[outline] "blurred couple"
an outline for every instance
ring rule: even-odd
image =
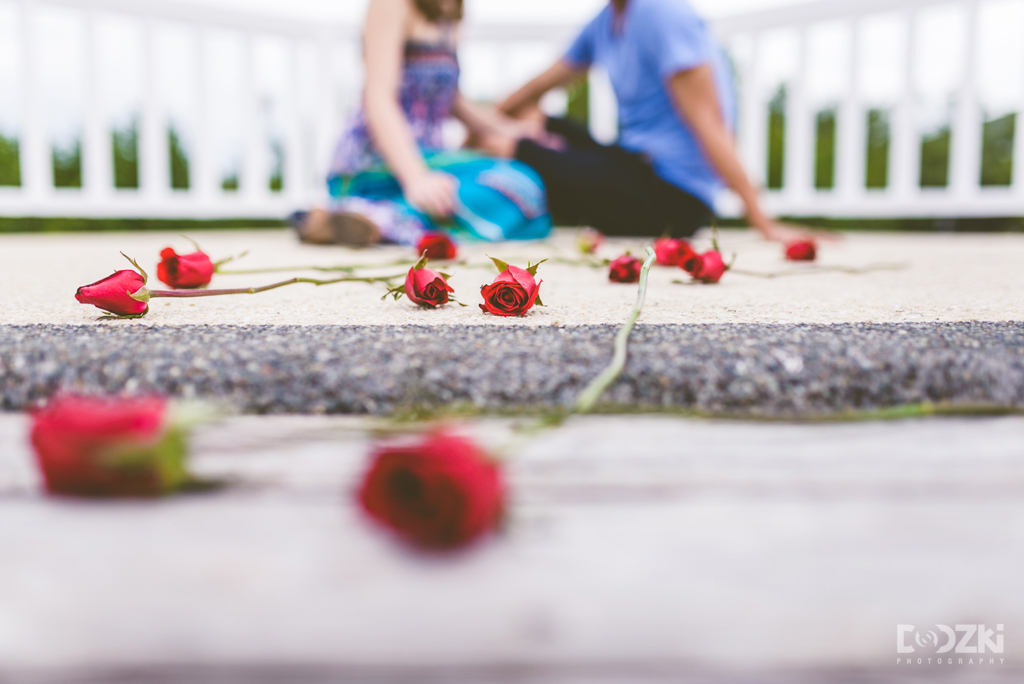
[[[732,74],[725,55],[705,23],[685,0],[613,0],[585,26],[562,58],[495,108],[475,103],[460,94],[457,44],[464,0],[370,0],[364,31],[365,89],[362,105],[345,130],[334,153],[329,181],[332,206],[295,217],[300,240],[313,243],[364,246],[380,242],[415,245],[426,232],[447,232],[457,239],[490,241],[536,239],[547,236],[553,224],[593,227],[610,235],[687,237],[712,222],[716,195],[727,185],[742,199],[749,223],[768,240],[787,241],[807,237],[801,229],[777,223],[763,211],[756,191],[738,159],[733,138],[736,110]],[[593,64],[607,70],[619,104],[620,139],[613,145],[598,144],[583,127],[566,119],[545,117],[538,106],[545,93],[583,78]],[[472,149],[445,150],[441,126],[451,116],[465,124]]]

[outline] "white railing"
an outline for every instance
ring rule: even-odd
[[[763,183],[768,163],[768,102],[781,83],[786,85],[785,116],[784,180],[782,189],[769,192],[769,206],[778,213],[799,216],[848,217],[971,217],[1024,216],[1024,136],[1018,119],[1013,154],[1016,163],[1010,186],[982,188],[981,177],[984,101],[978,87],[993,64],[979,62],[979,55],[993,40],[1019,44],[1024,33],[1024,19],[1019,2],[962,0],[826,0],[724,19],[716,24],[717,31],[737,64],[741,104],[740,145],[748,166]],[[947,188],[921,188],[920,175],[923,120],[929,116],[928,103],[949,107],[950,141]],[[867,116],[870,108],[889,112],[888,183],[884,189],[866,189]],[[835,186],[826,190],[814,188],[816,114],[826,108],[835,110]],[[1010,80],[1001,86],[1015,95],[1010,103],[996,102],[1002,113],[1019,110],[1024,89],[1024,52],[1003,54]],[[979,43],[979,18],[982,12],[1020,22]]]
[[[20,163],[20,187],[0,187],[0,217],[277,218],[325,199],[325,175],[335,138],[361,92],[358,26],[283,20],[172,1],[138,2],[131,0],[7,0],[15,9],[17,47]],[[558,55],[574,28],[569,26],[468,25],[463,40],[464,82],[477,97],[496,98]],[[80,52],[66,57],[66,69],[78,68],[85,78],[81,117],[81,188],[55,188],[48,104],[41,64],[45,51],[42,17],[56,12],[77,23],[85,36]],[[111,121],[105,109],[99,64],[101,29],[112,21],[128,19],[142,35],[140,62],[143,86],[138,108],[138,189],[114,189]],[[171,58],[190,62],[194,87],[189,96],[195,112],[188,124],[188,189],[172,191],[168,134],[171,115],[160,63],[169,57],[158,50],[167,34],[179,37]],[[210,79],[217,46],[228,42],[239,48],[241,65],[230,102]],[[218,155],[225,134],[238,138],[237,190],[225,191],[221,185],[227,174]],[[271,191],[272,141],[283,148],[282,189]],[[264,65],[269,58],[284,75],[274,87],[261,82],[261,48]],[[226,104],[232,108],[234,130],[224,131],[222,109]]]
[[[13,8],[18,35],[20,187],[0,187],[0,216],[138,217],[143,218],[273,218],[324,200],[324,177],[334,139],[361,91],[358,26],[283,20],[177,2],[139,2],[132,0],[0,0]],[[1016,172],[1009,187],[980,187],[983,99],[976,82],[981,64],[976,57],[979,13],[1001,0],[822,0],[806,4],[721,19],[715,27],[737,66],[740,101],[739,133],[742,153],[755,178],[764,183],[768,164],[768,102],[781,84],[786,88],[783,186],[768,193],[771,209],[787,215],[849,217],[933,217],[1010,216],[1024,215],[1024,172]],[[921,189],[919,182],[921,139],[921,67],[921,24],[935,11],[954,7],[963,66],[952,92],[949,187]],[[462,46],[463,88],[472,96],[490,99],[500,97],[556,57],[574,33],[575,26],[468,25]],[[54,188],[50,118],[54,104],[44,92],[46,47],[41,41],[42,16],[56,11],[71,17],[82,26],[84,40],[76,65],[84,79],[81,119],[81,188]],[[101,86],[100,51],[106,22],[128,18],[142,35],[139,62],[142,85],[138,106],[138,189],[114,189],[110,121]],[[193,86],[188,132],[189,189],[171,190],[168,128],[171,117],[161,64],[169,45],[177,46],[175,55],[188,63]],[[867,111],[876,108],[889,112],[888,183],[884,189],[865,188]],[[815,189],[816,114],[825,108],[835,111],[834,183],[830,189]],[[615,99],[605,79],[596,74],[591,79],[591,126],[601,140],[615,136]],[[225,44],[234,45],[240,66],[229,94],[210,79]],[[224,135],[237,139],[234,167],[239,189],[224,191]],[[271,191],[272,139],[283,152],[282,190]],[[1013,156],[1024,164],[1024,135],[1017,131]],[[269,59],[280,77],[270,85],[262,74]],[[880,49],[869,40],[871,34],[893,36]],[[891,82],[888,93],[876,92],[880,81]]]

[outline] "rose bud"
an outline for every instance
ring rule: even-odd
[[[141,317],[148,313],[149,292],[145,287],[147,280],[146,274],[133,260],[129,259],[141,272],[126,270],[118,271],[108,277],[89,285],[79,287],[75,296],[80,303],[93,305],[116,316],[127,317]]]
[[[448,260],[456,258],[457,254],[457,247],[448,236],[442,233],[426,233],[419,241],[416,248],[418,253],[426,256],[428,260]]]
[[[627,254],[612,261],[610,265],[609,276],[609,281],[620,283],[634,283],[639,281],[642,263],[637,257]]]
[[[814,261],[816,258],[816,243],[812,240],[805,240],[787,243],[785,250],[785,259],[792,261]]]
[[[689,260],[697,256],[689,242],[683,239],[665,238],[661,238],[655,241],[654,249],[656,256],[656,264],[667,266],[682,266],[684,262]]]
[[[577,239],[577,246],[581,253],[586,254],[594,254],[600,247],[604,243],[605,239],[604,235],[595,229],[589,228],[579,232]]]
[[[158,279],[173,289],[192,289],[204,287],[210,283],[216,267],[209,256],[201,251],[183,255],[177,254],[173,248],[168,247],[161,251],[161,260],[157,268]]]
[[[691,273],[694,278],[704,283],[711,284],[718,283],[728,268],[725,264],[720,253],[716,251],[710,251],[701,255],[699,268]]]
[[[467,544],[495,528],[500,521],[504,507],[504,487],[500,468],[469,439],[439,431],[412,445],[377,449],[359,493],[360,502],[365,512],[412,543],[426,548],[447,549]]]
[[[436,308],[449,302],[449,293],[455,292],[447,283],[447,276],[434,270],[425,268],[427,256],[421,256],[420,260],[409,270],[404,285],[404,293],[411,301],[420,306],[431,308]]]
[[[543,261],[536,264],[528,264],[527,270],[496,259],[491,258],[500,272],[493,282],[489,285],[482,286],[481,291],[484,301],[480,306],[482,311],[499,316],[523,316],[536,304],[544,305],[539,298],[539,288],[543,281],[535,281],[536,269]]]
[[[172,492],[191,480],[184,466],[186,448],[182,432],[169,424],[167,401],[153,397],[113,399],[68,395],[52,399],[47,406],[33,415],[31,439],[47,490],[52,493],[85,496],[157,496]]]

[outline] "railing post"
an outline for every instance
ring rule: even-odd
[[[847,69],[847,78],[848,86],[838,113],[836,154],[836,196],[844,203],[851,207],[863,197],[865,188],[866,156],[866,115],[859,91],[858,68],[860,51],[863,47],[858,17],[854,17],[849,24],[850,36]]]
[[[814,154],[815,125],[805,95],[806,68],[803,61],[808,52],[807,44],[808,40],[806,25],[796,26],[797,46],[797,61],[798,67],[787,87],[786,108],[784,178],[783,187],[787,205],[791,207],[805,203],[813,186],[812,169]]]
[[[965,61],[958,90],[952,135],[950,161],[950,189],[953,197],[963,200],[976,196],[980,189],[982,121],[979,99],[975,84],[977,66],[977,49],[978,5],[976,0],[967,0],[964,8],[968,14],[964,23],[965,37]]]
[[[243,170],[240,181],[240,192],[250,206],[259,204],[267,194],[269,181],[266,162],[268,142],[264,132],[264,113],[256,76],[256,58],[257,42],[252,33],[246,32],[243,36],[243,52],[242,105],[241,109],[243,136]]]
[[[36,6],[35,0],[22,0],[19,4],[21,42],[23,66],[21,83],[22,93],[22,119],[20,147],[20,159],[22,191],[26,200],[34,205],[45,201],[53,192],[53,174],[46,114],[42,99],[41,87],[42,75],[39,66],[39,50],[36,44],[37,35],[35,10]]]
[[[315,60],[318,65],[319,82],[324,86],[317,89],[317,106],[315,142],[317,151],[314,156],[313,173],[316,180],[318,192],[314,194],[314,198],[322,198],[325,194],[323,190],[325,181],[332,159],[337,132],[337,82],[333,64],[330,35],[322,35],[316,45],[316,56]]]
[[[112,194],[113,184],[113,166],[111,140],[105,115],[105,104],[101,100],[98,51],[98,21],[96,9],[86,9],[84,13],[85,46],[84,65],[85,76],[87,81],[85,109],[85,127],[83,143],[83,189],[91,202],[100,203]]]
[[[749,35],[749,42],[746,59],[737,62],[740,95],[738,128],[740,149],[749,177],[756,187],[764,187],[767,162],[767,149],[765,101],[762,84],[758,81],[756,68],[759,34]]]
[[[591,69],[589,73],[589,97],[588,101],[589,115],[589,129],[595,140],[605,144],[613,143],[618,137],[618,116],[617,99],[607,73],[600,69]]]
[[[141,190],[147,201],[155,205],[160,205],[170,193],[170,166],[168,135],[166,118],[161,99],[161,85],[158,81],[158,70],[157,66],[158,54],[156,20],[152,17],[144,17],[143,29],[144,33],[143,49],[144,79],[143,111],[141,119],[140,148],[140,184]]]
[[[285,44],[288,66],[284,97],[282,107],[284,122],[284,167],[283,172],[284,194],[293,206],[303,205],[307,194],[306,181],[304,171],[306,167],[305,152],[303,148],[301,101],[299,70],[300,71],[297,40],[293,37],[288,37]]]
[[[891,195],[898,206],[904,207],[910,204],[919,193],[920,155],[920,133],[916,118],[916,85],[914,81],[912,64],[915,58],[916,44],[914,25],[916,14],[912,9],[903,14],[904,51],[902,64],[895,65],[903,74],[903,84],[902,93],[894,110],[890,130],[890,148],[892,157],[890,161],[889,186]]]
[[[195,143],[190,153],[192,160],[193,175],[190,191],[196,202],[204,206],[210,205],[214,200],[216,181],[214,148],[215,144],[212,128],[211,104],[210,91],[212,84],[209,77],[212,52],[210,46],[211,37],[209,25],[202,25],[195,26],[198,55],[198,68],[196,89],[197,101],[194,137]]]

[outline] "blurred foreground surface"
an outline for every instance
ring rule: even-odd
[[[1024,620],[1024,418],[937,419],[809,425],[701,421],[662,417],[583,417],[516,444],[507,467],[513,501],[505,533],[454,556],[425,556],[408,550],[362,518],[351,495],[368,462],[367,430],[383,424],[363,418],[239,417],[201,429],[195,443],[195,470],[235,483],[224,491],[153,502],[87,502],[44,498],[34,469],[23,415],[0,413],[0,682],[588,682],[1021,682]],[[987,654],[983,665],[941,665],[896,666],[896,625],[1004,624],[1005,654]],[[461,426],[493,449],[511,443],[514,421],[482,420]]]

